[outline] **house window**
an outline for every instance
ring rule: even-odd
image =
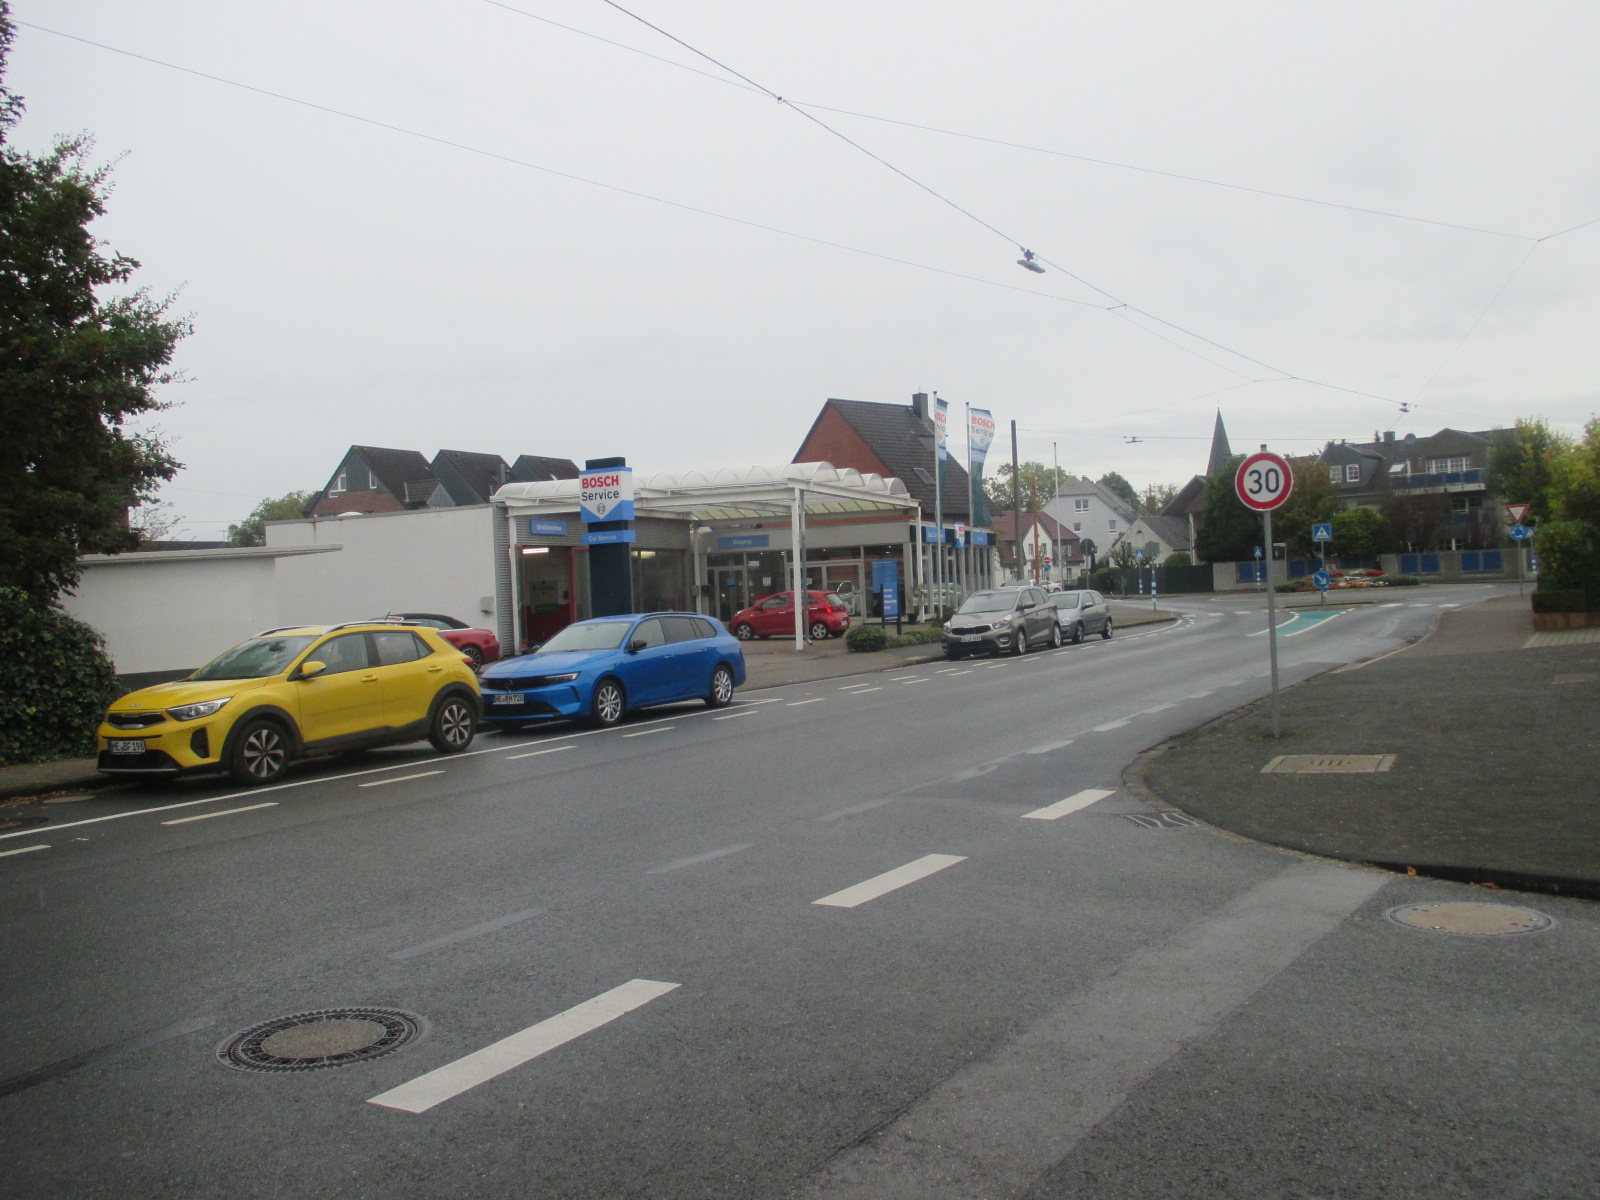
[[[1074,512],[1087,512],[1089,509],[1089,499],[1086,497],[1074,498]]]
[[[1450,457],[1429,459],[1429,474],[1462,472],[1468,469],[1468,460],[1466,456],[1454,456]]]
[[[347,477],[346,472],[342,471],[338,474],[330,494],[337,495],[347,490]]]
[[[374,473],[368,470],[368,490],[376,491],[379,487],[378,481]]]
[[[1330,474],[1330,481],[1334,483],[1339,483],[1343,481],[1343,467],[1340,465],[1335,465],[1329,468]]]
[[[1078,532],[1081,533],[1082,529],[1082,521],[1078,522],[1074,522],[1073,528],[1074,532]]]
[[[1108,531],[1114,534],[1117,530],[1117,521],[1114,519],[1110,519],[1108,525]]]
[[[1348,482],[1360,482],[1360,468],[1359,464],[1347,464],[1345,468],[1345,480]]]

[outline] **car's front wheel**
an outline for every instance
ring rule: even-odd
[[[1077,645],[1083,643],[1084,633],[1083,624],[1080,622],[1075,622],[1072,628],[1070,640],[1072,644]]]
[[[248,786],[258,786],[275,782],[287,771],[292,751],[291,741],[280,725],[269,719],[259,718],[250,721],[237,733],[228,763],[229,774],[235,782]]]
[[[713,672],[708,693],[705,699],[707,706],[711,708],[725,707],[731,703],[735,686],[733,674],[730,668],[724,664],[719,664]]]
[[[603,727],[615,726],[621,721],[626,711],[625,695],[621,683],[610,678],[602,680],[596,687],[593,696],[591,708],[591,716],[594,723]]]
[[[1113,628],[1111,620],[1109,616],[1102,631],[1102,638],[1108,640],[1112,638],[1113,634]]]
[[[754,638],[755,632],[752,626],[746,623],[741,623],[733,628],[732,632],[740,641],[748,641]]]
[[[1012,652],[1014,656],[1022,656],[1028,652],[1029,645],[1025,626],[1018,625],[1014,630],[1013,635]]]
[[[435,750],[443,754],[454,753],[465,749],[474,739],[477,723],[477,714],[472,703],[459,695],[451,695],[444,698],[436,707],[430,726],[428,738]]]

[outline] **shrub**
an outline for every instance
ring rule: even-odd
[[[1389,575],[1383,577],[1379,582],[1386,586],[1420,586],[1420,581],[1417,577],[1405,575]]]
[[[1163,567],[1188,567],[1192,565],[1192,559],[1188,552],[1179,550],[1172,553],[1164,560]]]
[[[941,634],[939,630],[932,630],[924,628],[912,628],[899,635],[887,635],[885,643],[886,648],[895,648],[904,646],[926,644],[935,644],[941,642]]]
[[[1535,535],[1534,544],[1538,559],[1541,589],[1558,591],[1582,588],[1587,577],[1600,570],[1600,533],[1588,521],[1549,521],[1539,527]]]
[[[1303,581],[1289,581],[1291,582],[1281,583],[1274,585],[1274,591],[1280,593],[1291,593],[1306,590],[1313,590],[1310,585]]]
[[[888,639],[885,629],[879,625],[862,624],[853,626],[846,635],[846,644],[849,652],[875,652],[885,649]]]
[[[1532,594],[1532,611],[1536,613],[1562,613],[1586,611],[1587,603],[1586,593],[1581,589],[1538,590]]]
[[[95,731],[109,702],[119,694],[111,662],[100,646],[100,634],[57,608],[41,606],[18,589],[0,587],[0,765],[45,760],[66,755],[85,754],[93,751]]]

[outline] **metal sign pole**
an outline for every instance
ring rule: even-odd
[[[1277,646],[1276,642],[1275,589],[1271,577],[1270,556],[1267,561],[1267,607],[1269,626],[1268,632],[1272,697],[1272,735],[1276,740],[1282,737],[1282,723]],[[1269,509],[1263,512],[1264,546],[1270,550],[1272,546],[1272,515]]]

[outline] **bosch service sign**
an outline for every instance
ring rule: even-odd
[[[633,483],[631,468],[609,468],[583,473],[580,477],[580,506],[582,520],[586,523],[610,521],[630,521],[634,519]]]

